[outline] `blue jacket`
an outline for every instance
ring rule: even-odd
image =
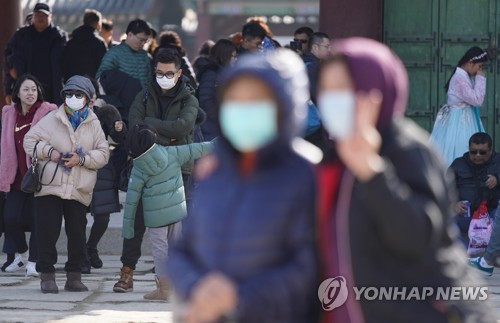
[[[175,146],[161,146],[156,144],[146,152],[134,160],[125,202],[122,235],[126,239],[134,238],[134,225],[137,207],[140,199],[142,198],[144,211],[144,222],[146,227],[160,227],[175,223],[184,219],[187,215],[185,197],[181,171],[181,166],[187,162],[194,160],[209,152],[213,144],[212,142]]]
[[[292,139],[299,131],[296,117],[305,116],[305,99],[307,95],[307,82],[299,90],[290,83],[305,77],[305,69],[292,58],[290,62],[293,66],[274,64],[283,68],[283,75],[271,72],[271,67],[257,55],[238,60],[243,68],[247,65],[253,75],[276,87],[275,95],[282,103],[278,138],[258,151],[256,167],[249,176],[242,176],[239,171],[239,152],[235,151],[223,136],[215,155],[219,163],[213,173],[199,183],[195,196],[193,208],[188,217],[183,223],[183,235],[169,250],[168,273],[178,295],[184,300],[189,298],[193,288],[203,276],[210,272],[220,272],[236,283],[238,295],[238,306],[234,314],[237,322],[312,322],[317,290],[317,268],[314,243],[315,181],[312,166],[292,148]],[[298,92],[292,96],[286,90]],[[302,71],[299,75],[293,73],[297,70]],[[264,67],[260,71],[253,66]],[[251,64],[253,60],[257,60],[256,64]],[[233,73],[238,74],[238,67]]]

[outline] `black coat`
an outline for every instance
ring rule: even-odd
[[[143,89],[140,81],[119,70],[107,70],[102,73],[99,79],[102,86],[106,94],[101,97],[106,101],[116,106],[121,115],[123,121],[128,125],[129,110],[136,96]]]
[[[200,104],[200,108],[206,113],[206,121],[200,126],[205,140],[211,140],[217,136],[219,132],[218,127],[218,104],[217,99],[218,73],[219,67],[212,63],[203,66],[197,75],[199,85],[197,91],[197,96]]]
[[[114,122],[121,120],[118,110],[112,106],[108,105],[102,108],[94,107],[96,114],[98,117],[104,132],[107,138],[111,138],[117,145],[110,145],[111,149],[109,163],[97,171],[97,180],[94,188],[92,201],[90,207],[90,212],[95,215],[112,213],[120,211],[120,207],[118,191],[118,184],[120,172],[125,166],[127,155],[123,146],[127,132],[126,125],[121,133],[114,132]]]
[[[52,23],[48,28],[49,38],[49,51],[50,61],[47,62],[47,65],[40,67],[46,70],[44,73],[50,74],[51,84],[44,84],[45,94],[45,100],[60,105],[63,101],[60,94],[62,87],[63,78],[60,64],[63,52],[67,39],[67,34]],[[33,65],[32,63],[33,53],[39,49],[33,48],[34,37],[38,35],[33,25],[18,29],[11,40],[12,50],[11,62],[18,75],[22,75],[26,73],[31,73],[40,80],[47,76],[36,75],[33,71]]]
[[[462,157],[456,158],[450,166],[449,171],[454,175],[460,201],[466,200],[471,202],[471,212],[479,207],[481,200],[487,200],[489,210],[491,211],[497,207],[500,196],[500,189],[498,185],[492,189],[487,188],[485,184],[488,175],[493,175],[497,178],[497,182],[500,178],[500,155],[493,153],[489,161],[483,165],[476,165],[470,160],[468,151]]]
[[[407,287],[409,291],[413,287],[432,287],[435,293],[438,287],[465,286],[481,286],[481,280],[467,264],[466,256],[456,237],[457,231],[450,219],[452,206],[455,196],[451,177],[447,177],[441,161],[429,146],[427,135],[413,123],[401,120],[393,123],[381,133],[383,140],[380,154],[385,160],[384,170],[365,183],[357,182],[348,171],[343,176],[339,189],[340,197],[335,204],[335,217],[329,225],[333,231],[332,248],[341,254],[336,261],[340,267],[326,275],[333,277],[340,275],[345,276],[349,284],[358,287]],[[449,322],[432,301],[432,297],[428,300],[415,300],[397,301],[361,299],[358,303],[366,322]],[[464,316],[463,322],[491,322],[490,311],[484,301],[444,301],[442,306],[450,306],[450,315]],[[344,306],[337,309],[335,313],[347,310]],[[357,309],[351,308],[351,316]]]
[[[97,33],[94,28],[83,24],[72,32],[72,37],[68,42],[64,50],[61,64],[65,81],[74,75],[87,75],[94,78],[103,58],[107,51],[107,47],[104,41]]]

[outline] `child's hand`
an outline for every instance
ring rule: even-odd
[[[115,132],[121,132],[123,129],[123,121],[115,121],[114,126]]]
[[[217,157],[213,154],[210,154],[203,157],[199,158],[195,166],[193,174],[195,179],[198,180],[202,180],[206,178],[212,174],[214,172],[218,165],[218,161]]]

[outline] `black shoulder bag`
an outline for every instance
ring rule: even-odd
[[[24,176],[22,180],[21,186],[21,190],[26,193],[32,193],[39,192],[42,187],[41,178],[43,175],[46,165],[47,167],[48,161],[43,168],[40,174],[38,161],[37,156],[37,146],[39,142],[37,142],[34,147],[31,165]],[[51,180],[47,185],[50,185],[53,181],[56,175],[59,166],[57,165]]]

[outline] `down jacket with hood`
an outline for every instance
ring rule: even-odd
[[[313,168],[297,151],[293,143],[301,142],[308,149],[317,149],[295,137],[303,130],[306,113],[306,101],[308,97],[307,78],[304,65],[294,52],[277,50],[263,55],[249,55],[240,59],[222,78],[221,90],[234,79],[242,75],[252,75],[267,84],[276,96],[280,116],[277,138],[257,152],[256,169],[248,176],[242,176],[239,170],[240,153],[234,149],[223,135],[215,153],[218,164],[211,174],[199,182],[192,211],[183,224],[183,235],[169,252],[168,273],[175,291],[182,300],[187,301],[197,283],[209,272],[220,272],[236,284],[238,295],[238,305],[233,314],[236,322],[314,322],[317,285],[316,261],[314,244],[315,182]]]
[[[358,181],[335,154],[326,159],[319,171],[320,216],[318,226],[323,275],[322,279],[342,276],[349,294],[344,304],[330,311],[324,311],[322,322],[480,322],[491,322],[490,311],[485,300],[464,300],[463,294],[456,299],[443,300],[437,294],[440,287],[445,291],[453,286],[480,286],[485,283],[468,267],[465,252],[456,239],[457,230],[450,220],[455,191],[451,179],[447,177],[442,163],[428,142],[428,135],[412,122],[403,118],[407,100],[408,83],[406,71],[401,61],[384,45],[368,39],[354,38],[334,43],[333,48],[344,57],[356,92],[377,89],[382,93],[381,109],[376,126],[383,142],[379,152],[384,161],[384,167],[366,182]],[[354,288],[378,288],[379,292],[407,288],[403,296],[394,293],[387,297],[372,299],[373,293],[362,293],[357,301]],[[413,287],[421,296],[425,288],[432,288],[433,294],[426,297],[409,297]]]
[[[107,164],[109,157],[109,146],[102,129],[99,121],[94,112],[90,109],[87,118],[74,130],[67,116],[63,104],[58,109],[50,113],[32,128],[25,136],[23,147],[27,154],[32,156],[34,148],[37,143],[37,155],[40,171],[47,165],[41,177],[42,188],[40,192],[35,193],[35,197],[40,196],[53,195],[65,200],[75,200],[87,206],[91,203],[93,191],[97,176],[97,169],[101,168]],[[86,159],[83,166],[75,166],[69,171],[62,168],[60,164],[49,159],[49,151],[52,148],[63,154],[80,150]],[[54,180],[49,184],[55,172]]]
[[[133,160],[133,167],[130,178],[125,202],[122,232],[122,236],[127,239],[134,238],[134,225],[137,207],[141,198],[144,211],[144,222],[146,227],[160,227],[172,224],[183,220],[187,214],[186,203],[181,171],[181,165],[194,160],[209,152],[212,148],[214,142],[207,142],[167,147],[155,144],[143,154]]]
[[[1,143],[2,153],[0,156],[0,192],[9,192],[13,183],[14,183],[18,166],[15,142],[14,139],[14,129],[16,125],[17,113],[15,105],[11,105],[7,106],[4,106],[2,110],[2,130]],[[45,115],[57,109],[56,105],[43,101],[41,105],[35,113],[31,127],[35,126]],[[30,164],[30,155],[27,155],[27,159],[26,161],[28,168]]]

